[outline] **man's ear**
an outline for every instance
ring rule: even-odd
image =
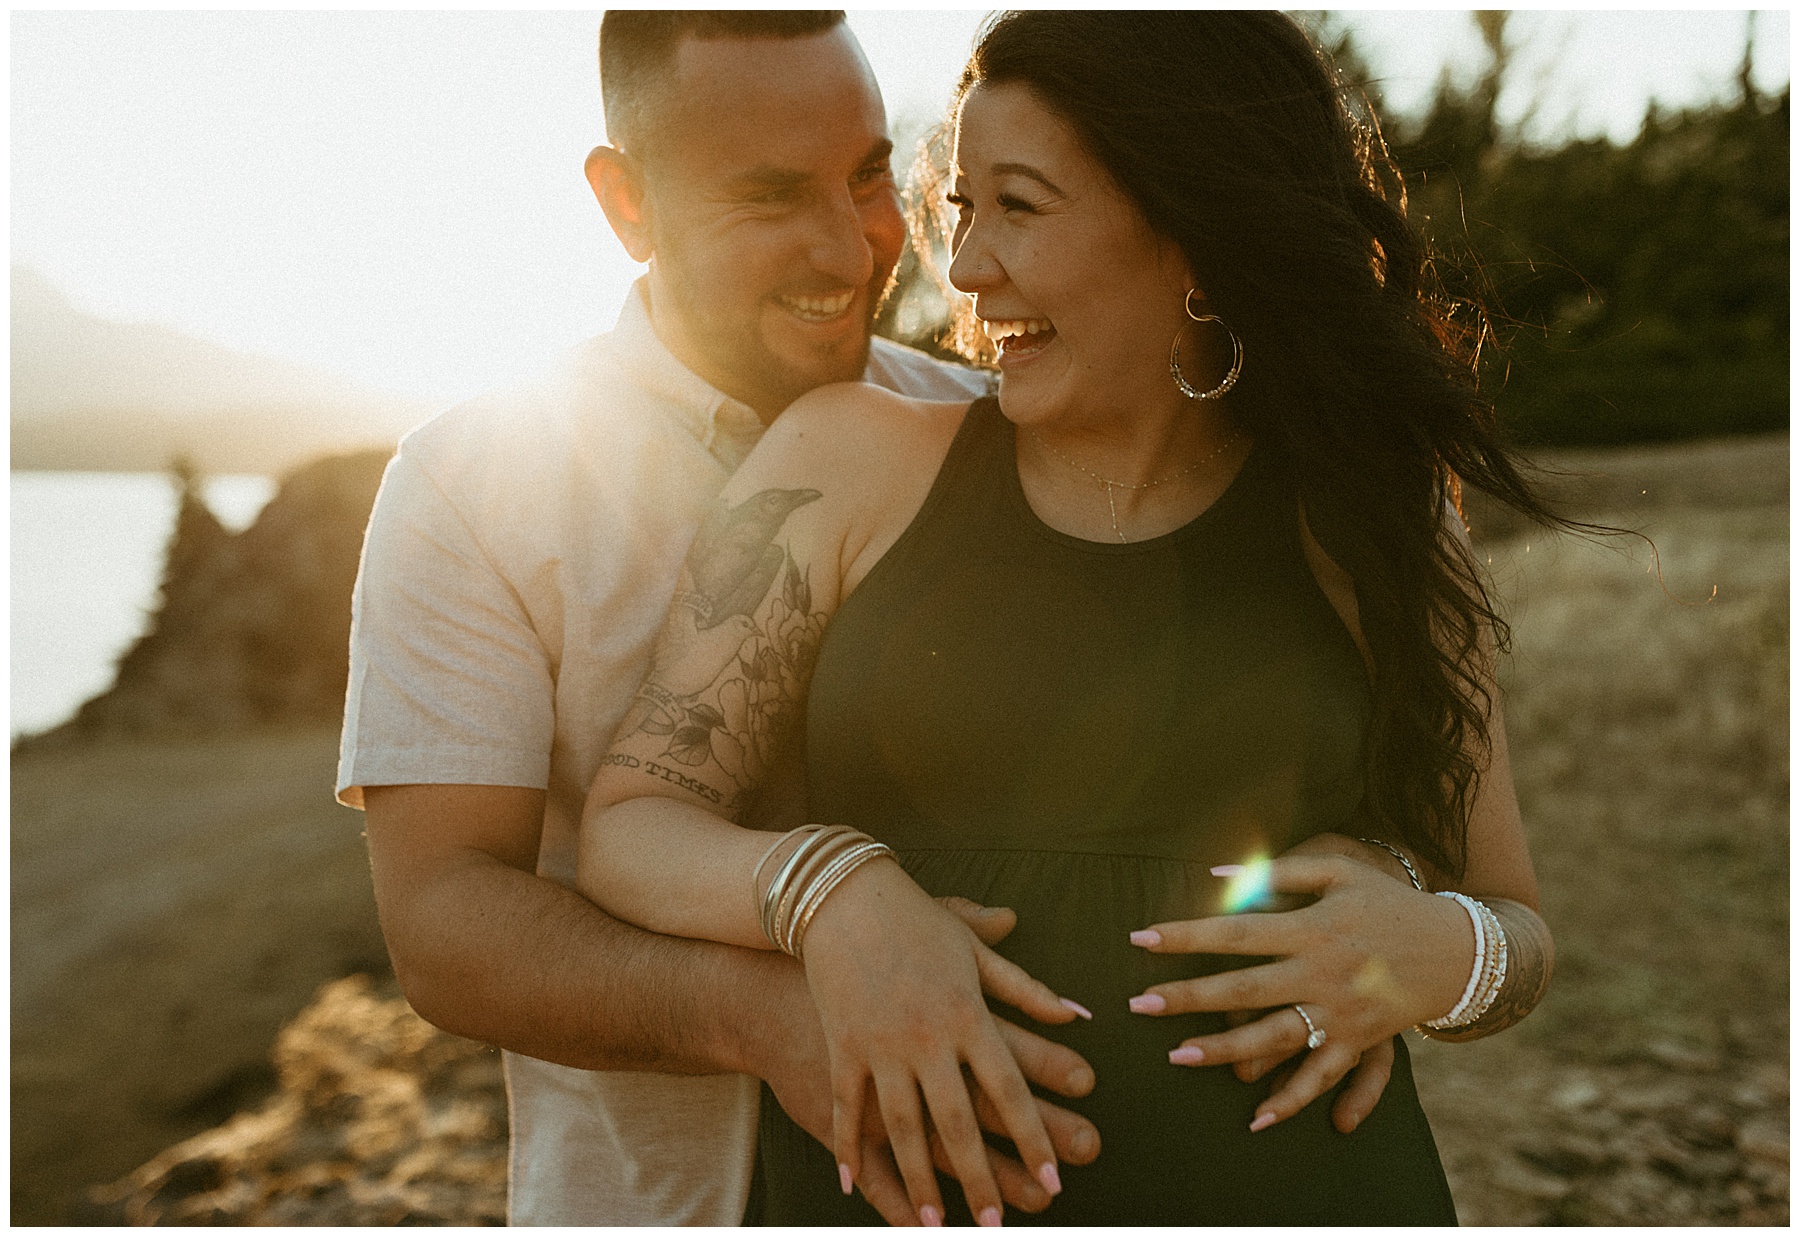
[[[586,178],[613,231],[634,261],[649,262],[653,254],[646,190],[641,170],[636,162],[622,152],[607,146],[597,146],[587,157],[584,167]]]

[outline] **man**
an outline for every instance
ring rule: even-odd
[[[398,977],[416,1010],[446,1030],[503,1046],[512,1111],[511,1216],[514,1223],[736,1223],[747,1214],[759,1077],[805,1128],[829,1141],[829,1079],[823,1041],[801,971],[784,955],[653,936],[612,920],[572,891],[576,828],[586,787],[640,679],[690,538],[721,486],[767,425],[794,398],[823,383],[861,378],[929,399],[972,397],[985,387],[979,377],[870,336],[869,325],[904,242],[879,91],[840,13],[608,12],[602,26],[601,69],[610,145],[588,156],[587,175],[616,235],[647,269],[610,334],[587,343],[551,378],[452,409],[408,436],[388,470],[370,524],[358,586],[338,795],[365,810],[377,900]],[[1009,1034],[1028,1078],[1069,1095],[1092,1085],[1091,1071],[1074,1054],[1019,1031]],[[1080,1163],[1099,1150],[1092,1126],[1058,1109],[1050,1128],[1064,1158]],[[898,1179],[877,1169],[859,1184],[890,1219],[911,1219]],[[1002,1174],[1010,1202],[1041,1208],[1049,1196],[1020,1169]]]

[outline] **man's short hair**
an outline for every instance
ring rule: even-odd
[[[642,156],[658,125],[660,110],[667,102],[670,71],[683,39],[739,39],[803,37],[828,31],[845,21],[844,11],[745,10],[704,11],[686,10],[609,10],[604,13],[600,31],[599,63],[605,121],[610,145]]]

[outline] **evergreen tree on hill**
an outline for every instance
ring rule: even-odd
[[[1388,133],[1390,151],[1407,179],[1412,211],[1444,258],[1439,268],[1453,289],[1487,308],[1500,346],[1489,356],[1484,380],[1512,434],[1528,442],[1579,444],[1675,439],[1786,428],[1788,418],[1788,90],[1773,99],[1758,92],[1745,67],[1736,101],[1667,115],[1651,107],[1636,139],[1621,147],[1604,138],[1572,141],[1548,150],[1532,149],[1504,131],[1494,112],[1508,64],[1504,14],[1478,14],[1491,63],[1472,88],[1458,91],[1445,79],[1425,117]]]

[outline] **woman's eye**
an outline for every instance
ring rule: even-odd
[[[972,204],[968,198],[962,195],[952,193],[947,195],[945,199],[948,204],[960,212],[966,211]]]
[[[996,199],[997,204],[1003,211],[1025,211],[1029,212],[1034,209],[1031,204],[1019,198],[1003,195]]]

